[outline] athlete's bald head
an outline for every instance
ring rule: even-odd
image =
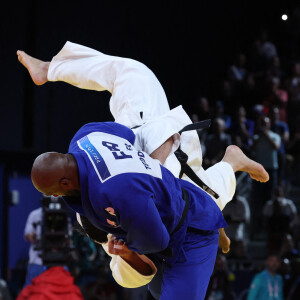
[[[74,158],[69,154],[65,154],[54,152],[48,152],[40,155],[36,158],[33,164],[31,174],[31,178],[34,185],[39,191],[47,195],[66,195],[68,190],[78,187],[78,174],[77,165]]]

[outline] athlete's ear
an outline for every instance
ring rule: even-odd
[[[69,190],[72,186],[72,183],[70,179],[66,178],[61,178],[59,181],[59,185],[61,189],[65,190]]]

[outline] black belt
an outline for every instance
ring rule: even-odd
[[[211,119],[206,119],[208,120],[205,120],[191,124],[190,124],[186,126],[181,130],[180,129],[179,134],[183,133],[182,132],[194,130],[200,130],[210,127],[211,123]]]
[[[182,188],[182,197],[185,202],[185,206],[184,207],[181,218],[176,227],[171,234],[171,235],[178,231],[182,225],[187,215],[189,208],[189,196],[186,190]],[[173,257],[173,252],[172,248],[168,247],[167,248],[160,252],[158,253],[164,256],[171,257]]]
[[[212,196],[216,198],[217,200],[219,197],[219,195],[209,187],[201,180],[187,163],[188,159],[188,155],[180,149],[180,146],[175,152],[175,154],[177,158],[181,165],[181,171],[179,177],[182,178],[183,174],[185,174],[200,187]]]
[[[201,180],[187,163],[188,159],[188,155],[184,152],[182,151],[180,147],[174,153],[181,165],[181,171],[179,177],[182,178],[183,174],[185,174],[200,187],[212,196],[218,199],[219,195],[209,187]],[[196,123],[190,124],[186,126],[180,131],[179,130],[179,134],[186,131],[204,129],[209,127],[211,123],[210,119],[202,121]]]

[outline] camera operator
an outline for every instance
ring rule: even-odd
[[[61,200],[53,196],[49,197],[43,196],[41,200],[42,207],[33,210],[29,215],[27,219],[24,234],[26,241],[31,243],[29,250],[29,258],[26,277],[24,287],[31,284],[32,279],[44,272],[49,267],[59,265],[66,266],[68,261],[69,251],[71,248],[71,244],[72,228],[70,219],[67,214],[65,207],[62,207]]]
[[[30,212],[27,219],[25,227],[24,236],[26,241],[30,242],[29,254],[29,258],[26,277],[24,287],[31,284],[31,280],[42,273],[46,269],[42,262],[41,255],[41,251],[36,249],[37,242],[41,237],[41,232],[42,210],[42,206]]]

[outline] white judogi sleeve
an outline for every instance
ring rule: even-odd
[[[122,286],[128,288],[136,288],[148,284],[152,280],[156,273],[157,269],[153,262],[148,258],[144,255],[140,255],[136,253],[140,258],[142,260],[150,266],[152,270],[152,274],[147,276],[141,274],[133,268],[124,260],[120,256],[111,254],[108,251],[108,247],[107,242],[106,244],[102,244],[103,248],[108,255],[111,256],[110,267],[113,276],[117,283]]]
[[[104,244],[101,244],[105,252],[111,257],[110,266],[111,271],[114,278],[118,284],[124,287],[129,288],[136,288],[148,284],[152,280],[156,273],[157,269],[155,265],[147,256],[136,253],[139,257],[142,260],[149,265],[152,270],[152,274],[147,276],[141,274],[133,268],[124,260],[118,255],[114,255],[109,253],[108,248],[108,242]],[[82,224],[79,213],[76,213],[77,220],[82,228]],[[108,240],[113,236],[109,233],[107,236]]]

